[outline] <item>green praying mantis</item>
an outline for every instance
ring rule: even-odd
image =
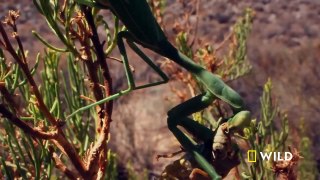
[[[163,71],[158,66],[153,63],[151,59],[140,50],[136,44],[149,49],[173,61],[188,71],[204,85],[206,91],[182,103],[171,109],[168,113],[168,117],[167,121],[168,127],[186,151],[190,153],[203,170],[207,172],[212,179],[220,179],[220,177],[210,163],[202,154],[203,154],[194,141],[179,129],[177,125],[181,126],[191,133],[196,135],[202,139],[206,139],[214,137],[215,132],[187,117],[208,107],[215,99],[219,99],[229,104],[232,108],[235,115],[229,119],[230,126],[236,129],[240,129],[247,124],[250,119],[250,113],[243,111],[244,103],[240,95],[223,82],[217,75],[213,74],[196,63],[191,59],[177,50],[167,39],[164,33],[154,17],[146,0],[76,0],[77,3],[103,9],[109,9],[120,19],[127,29],[126,31],[119,32],[117,44],[120,52],[128,82],[128,88],[87,106],[80,108],[67,117],[70,118],[79,112],[86,110],[92,107],[112,100],[128,93],[134,90],[140,89],[167,83],[169,79]],[[128,43],[129,47],[138,55],[154,70],[159,74],[162,79],[161,81],[138,86],[136,86],[130,68],[124,44],[124,39]]]

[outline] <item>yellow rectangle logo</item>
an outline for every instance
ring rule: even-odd
[[[256,162],[256,150],[248,150],[247,152],[247,156],[248,162]]]

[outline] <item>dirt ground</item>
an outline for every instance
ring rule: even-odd
[[[288,1],[278,0],[247,0],[243,1],[237,0],[214,0],[210,1],[200,0],[199,28],[198,35],[202,40],[214,45],[220,42],[228,35],[231,27],[246,7],[251,7],[257,12],[248,44],[248,57],[253,67],[252,73],[232,84],[234,88],[241,93],[247,103],[250,110],[258,114],[260,106],[259,97],[262,92],[262,88],[268,77],[272,79],[274,86],[273,93],[282,109],[288,113],[290,123],[294,128],[303,117],[309,126],[310,137],[312,135],[314,146],[314,151],[320,152],[320,134],[318,130],[320,126],[318,122],[320,118],[320,96],[319,92],[320,86],[320,69],[318,65],[320,61],[320,1],[312,0],[292,0]],[[163,86],[135,92],[129,95],[131,103],[126,99],[120,99],[116,101],[111,138],[111,147],[119,153],[123,162],[130,159],[138,169],[143,168],[158,170],[168,161],[164,160],[157,162],[154,158],[156,154],[168,153],[180,148],[166,127],[166,111],[175,104],[164,100],[170,93],[168,84]],[[9,9],[19,9],[21,13],[19,24],[20,35],[29,53],[30,59],[34,58],[37,52],[44,49],[31,33],[34,29],[51,42],[59,45],[55,37],[46,26],[44,19],[37,12],[30,1],[24,0],[1,1],[0,10],[1,20]],[[181,8],[179,4],[172,0],[168,0],[168,7],[165,13],[164,23],[166,27],[180,20]],[[145,74],[150,71],[146,66],[141,65],[135,74],[139,82],[148,81],[149,76]],[[120,87],[125,85],[121,77],[115,77],[115,86]],[[166,29],[168,37],[172,38],[172,29]],[[115,66],[114,72],[120,71]],[[135,102],[133,108],[131,102]]]

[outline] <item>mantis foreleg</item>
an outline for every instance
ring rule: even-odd
[[[152,60],[139,49],[134,43],[133,39],[130,34],[125,31],[121,31],[123,32],[119,32],[118,36],[118,42],[117,40],[119,50],[122,60],[124,67],[125,72],[128,83],[128,88],[124,90],[119,91],[119,92],[93,103],[78,109],[68,116],[67,115],[67,119],[71,118],[73,116],[82,111],[84,111],[93,107],[112,100],[117,98],[123,95],[127,94],[133,90],[145,88],[162,84],[168,82],[168,78],[164,72],[156,65],[152,62]],[[163,80],[161,81],[150,83],[144,85],[138,86],[135,85],[134,79],[129,63],[124,43],[123,39],[126,39],[129,46],[135,53],[140,56],[142,60],[146,62]]]
[[[195,131],[191,134],[196,134],[202,136],[208,135],[207,139],[208,138],[212,138],[213,135],[212,132],[208,133],[210,130],[204,127],[202,128],[200,124],[196,127],[192,127],[197,123],[194,123],[192,119],[186,118],[193,113],[204,109],[210,105],[215,98],[213,94],[209,92],[196,96],[181,104],[175,107],[168,112],[168,120],[167,118],[168,127],[178,140],[185,150],[191,153],[194,157],[198,164],[214,179],[221,179],[221,178],[209,162],[203,156],[196,144],[177,127],[179,125],[186,129],[188,131]]]

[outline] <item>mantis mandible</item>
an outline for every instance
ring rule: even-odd
[[[235,114],[239,112],[243,109],[244,104],[240,95],[223,82],[217,75],[213,74],[196,63],[185,55],[180,52],[169,42],[161,28],[154,17],[146,0],[99,0],[95,1],[89,0],[76,0],[78,3],[98,8],[110,9],[122,22],[126,26],[127,30],[118,33],[118,46],[124,66],[128,82],[128,89],[119,92],[113,95],[89,105],[79,109],[67,117],[69,118],[79,112],[87,109],[91,107],[114,99],[128,93],[133,90],[154,86],[168,82],[168,78],[164,72],[156,65],[140,50],[136,44],[140,45],[145,48],[149,49],[173,61],[194,75],[205,87],[206,91],[182,103],[171,109],[168,113],[168,120],[167,118],[168,127],[178,140],[186,151],[190,152],[201,167],[209,174],[211,178],[216,179],[220,177],[209,162],[203,157],[194,142],[177,127],[179,125],[191,132],[193,132],[200,136],[207,136],[208,130],[203,126],[187,117],[194,113],[202,110],[206,108],[216,99],[220,99],[230,105],[233,109]],[[163,80],[161,81],[140,86],[136,86],[130,68],[124,44],[124,38],[131,49],[137,53],[148,65],[158,73]]]

